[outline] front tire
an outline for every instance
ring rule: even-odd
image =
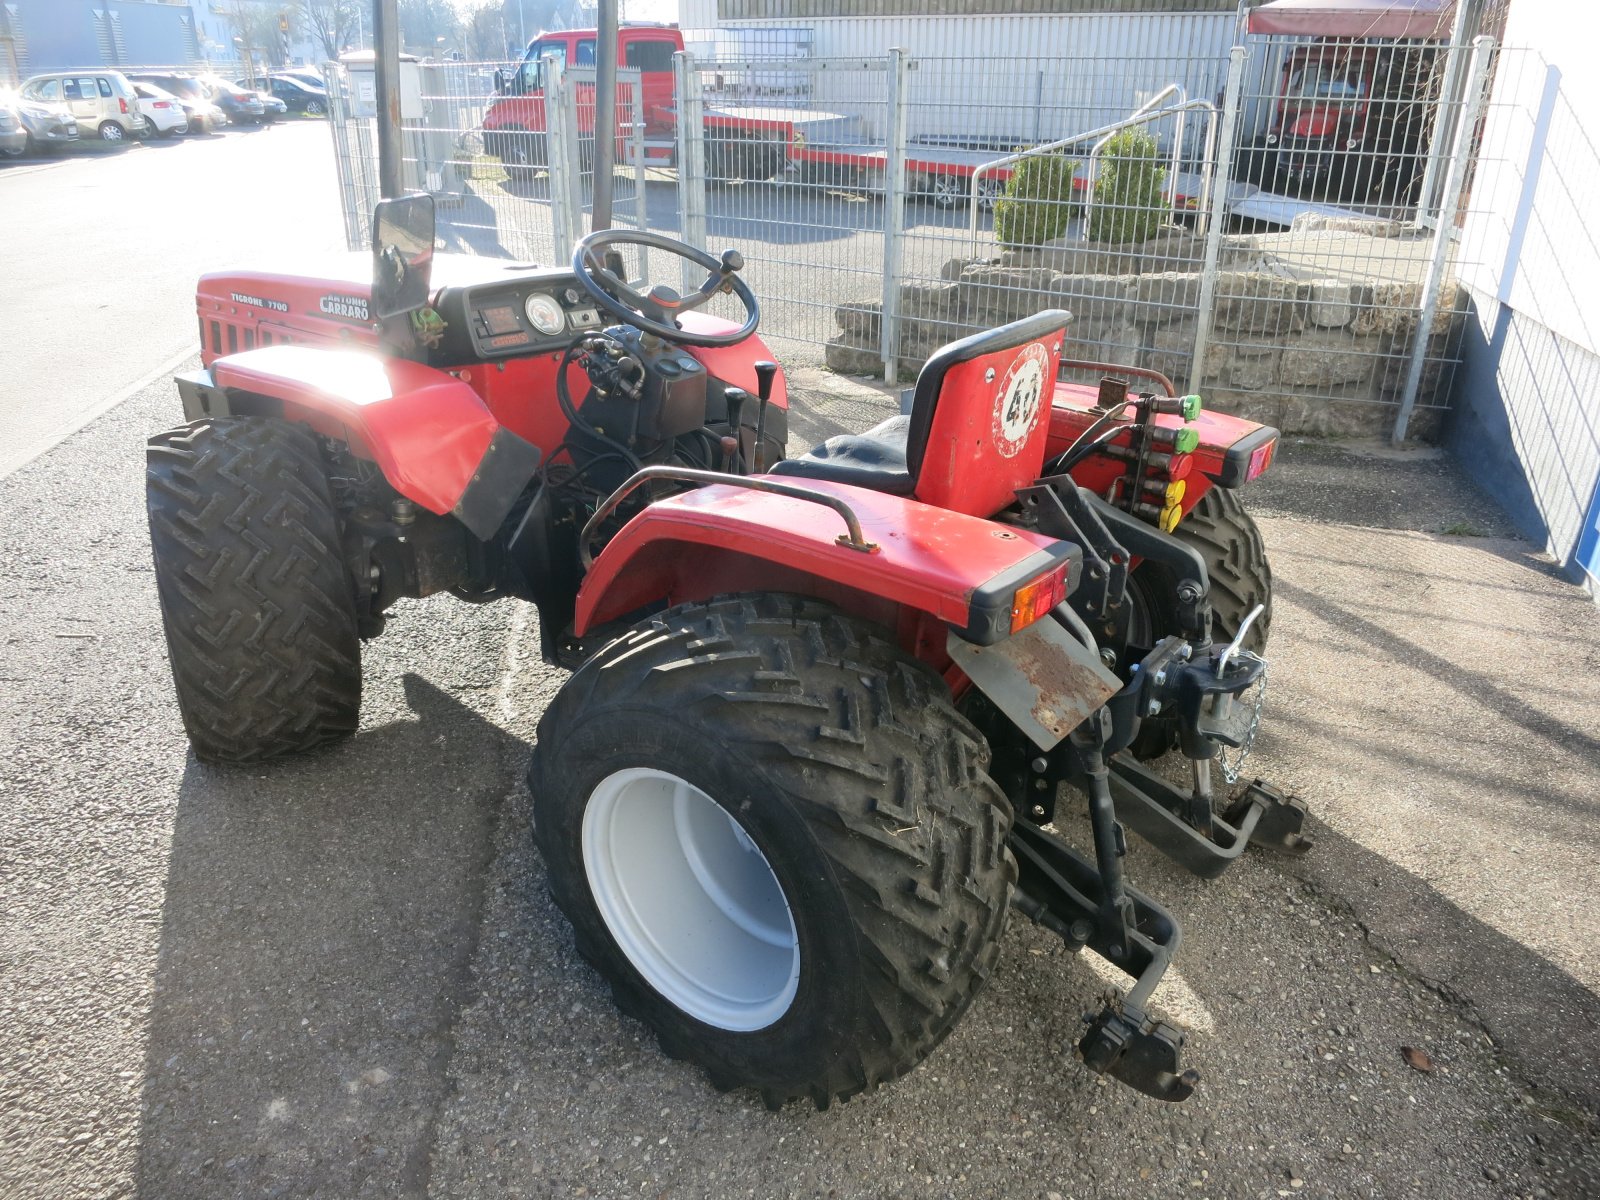
[[[180,710],[195,755],[207,762],[239,763],[305,750],[353,732],[358,726],[361,687],[360,658],[353,585],[341,553],[338,521],[316,440],[306,427],[276,419],[208,419],[151,438],[147,452],[147,503],[158,595]]]
[[[989,753],[979,734],[955,711],[942,681],[872,627],[812,601],[765,595],[683,606],[650,619],[599,652],[572,677],[542,719],[528,781],[535,800],[536,835],[556,901],[573,925],[578,951],[608,979],[619,1007],[653,1028],[667,1054],[699,1064],[718,1088],[756,1087],[770,1108],[804,1096],[821,1108],[912,1070],[950,1032],[993,969],[1015,869],[1006,845],[1012,811],[984,770]]]

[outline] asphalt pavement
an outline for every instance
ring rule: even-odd
[[[153,382],[0,482],[0,600],[7,615],[0,678],[0,1196],[655,1197],[1593,1196],[1600,1193],[1594,1065],[1600,1058],[1600,901],[1594,785],[1600,758],[1600,629],[1591,603],[1521,542],[1446,459],[1295,442],[1251,495],[1278,577],[1267,722],[1252,769],[1294,788],[1313,810],[1317,847],[1302,860],[1250,854],[1219,881],[1198,882],[1136,843],[1129,876],[1179,915],[1186,938],[1157,1002],[1191,1032],[1187,1059],[1204,1081],[1188,1103],[1166,1107],[1084,1072],[1070,1050],[1110,978],[1025,922],[1013,921],[996,976],[952,1037],[910,1077],[822,1114],[796,1104],[771,1115],[748,1093],[719,1094],[615,1009],[546,894],[521,776],[540,713],[565,676],[542,665],[525,608],[410,601],[366,652],[363,729],[337,748],[249,769],[209,769],[188,755],[167,675],[143,517],[142,440],[180,416],[171,385]],[[875,391],[800,369],[794,442],[865,425],[892,403]],[[41,345],[4,385],[7,416],[47,388],[54,361]],[[101,361],[100,403],[160,363],[126,346]],[[151,286],[180,291],[179,337],[193,310],[177,254],[153,265]]]
[[[4,403],[0,405],[0,477],[46,448],[193,346],[195,338],[194,282],[202,272],[226,268],[245,252],[271,258],[345,248],[327,123],[300,118],[273,126],[232,128],[217,133],[108,148],[92,143],[70,153],[25,160],[0,159],[0,262]]]

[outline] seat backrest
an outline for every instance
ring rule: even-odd
[[[916,383],[907,440],[907,464],[915,484],[914,495],[925,503],[975,516],[989,517],[1013,501],[1016,489],[1035,483],[1044,461],[1051,403],[1065,331],[1072,315],[1064,310],[1046,310],[1016,322],[950,343],[936,352],[924,365]]]

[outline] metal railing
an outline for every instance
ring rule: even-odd
[[[1333,433],[1436,431],[1460,354],[1464,301],[1455,285],[1461,250],[1449,231],[1468,191],[1485,82],[1498,56],[1486,46],[1481,69],[1458,44],[1319,50],[1304,39],[1252,38],[1229,54],[1146,55],[1134,63],[1091,58],[1024,59],[1004,78],[985,77],[971,59],[916,59],[898,50],[875,57],[711,60],[676,55],[668,104],[660,81],[622,72],[615,223],[658,229],[700,246],[738,246],[764,311],[763,335],[783,342],[786,358],[818,356],[837,370],[896,378],[952,339],[1052,306],[1074,311],[1066,357],[1159,370],[1223,408],[1288,428]],[[418,115],[406,121],[410,185],[436,192],[443,248],[539,262],[563,262],[585,229],[593,181],[593,71],[549,69],[537,135],[506,126],[515,102],[495,93],[495,64],[424,64]],[[351,111],[338,67],[330,76],[335,146],[352,245],[364,245],[374,183],[370,129]],[[1069,190],[997,207],[1026,161],[1053,154],[1065,159]],[[1309,94],[1340,133],[1315,142],[1291,129]],[[1137,129],[1134,154],[1111,139]],[[1431,130],[1442,120],[1451,142],[1435,146]],[[1463,80],[1454,102],[1439,81]],[[1365,128],[1348,124],[1357,109],[1370,117]],[[645,258],[628,273],[649,276]]]

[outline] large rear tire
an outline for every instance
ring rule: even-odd
[[[989,752],[977,731],[955,711],[942,681],[871,626],[809,600],[765,595],[683,606],[648,620],[602,650],[574,675],[543,716],[529,774],[539,843],[556,901],[573,925],[578,950],[608,980],[619,1007],[653,1028],[667,1054],[699,1064],[718,1088],[754,1087],[771,1108],[804,1096],[821,1108],[910,1071],[941,1042],[972,1002],[995,963],[1015,867],[1006,846],[1011,808],[984,770]]]
[[[1242,644],[1244,648],[1258,654],[1265,652],[1272,616],[1272,575],[1262,535],[1234,490],[1212,486],[1179,525],[1174,534],[1197,550],[1205,560],[1209,577],[1214,641],[1230,642],[1257,603],[1265,608],[1250,628]]]
[[[159,599],[180,710],[196,757],[209,762],[244,762],[305,750],[357,729],[362,679],[353,585],[341,555],[338,521],[318,447],[308,428],[281,420],[211,419],[152,437],[147,449],[147,504]]]

